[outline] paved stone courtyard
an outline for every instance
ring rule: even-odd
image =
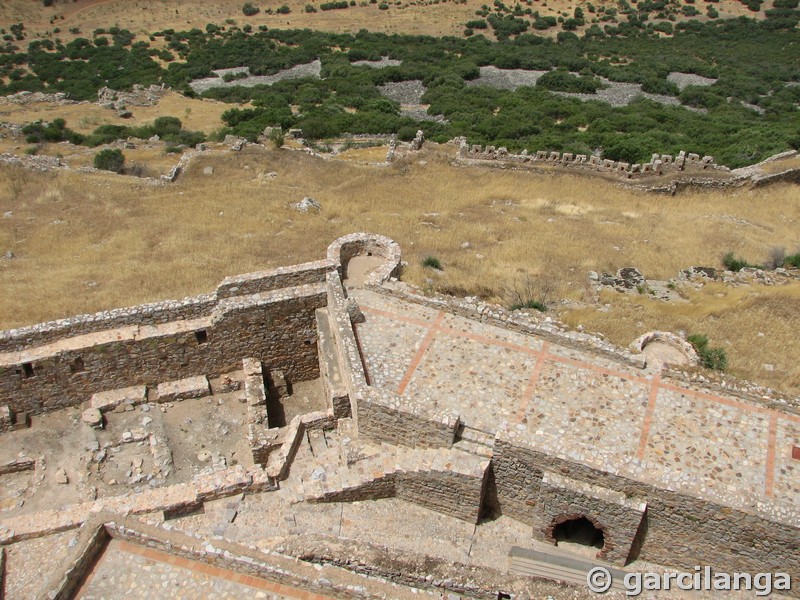
[[[114,600],[123,598],[133,600],[148,600],[152,598],[173,598],[177,600],[196,600],[204,598],[219,600],[238,600],[245,598],[272,600],[332,600],[322,595],[311,594],[267,581],[163,553],[159,551],[122,541],[112,540],[88,577],[75,600]]]
[[[367,319],[357,329],[370,382],[434,408],[455,410],[467,426],[493,434],[503,420],[525,431],[530,444],[547,453],[578,461],[603,470],[667,487],[678,485],[714,500],[749,506],[768,498],[770,504],[796,510],[800,505],[800,460],[791,457],[800,442],[800,417],[722,395],[712,394],[661,378],[657,372],[637,369],[601,357],[366,290],[353,291]]]

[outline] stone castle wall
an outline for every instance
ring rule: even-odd
[[[526,149],[520,154],[510,154],[505,147],[470,145],[462,140],[459,150],[459,159],[485,160],[535,164],[546,166],[556,166],[580,170],[606,173],[628,179],[637,179],[648,176],[682,172],[707,172],[730,173],[728,168],[715,163],[712,156],[701,157],[697,154],[682,151],[676,156],[665,154],[653,154],[650,162],[633,164],[620,161],[615,161],[596,156],[550,151],[538,151],[534,154],[529,154]]]
[[[243,358],[250,357],[261,361],[273,369],[281,369],[290,380],[298,381],[317,378],[319,367],[316,350],[316,327],[314,311],[327,305],[325,275],[336,267],[329,260],[250,274],[225,279],[214,293],[172,302],[157,303],[81,316],[0,333],[0,405],[8,405],[13,412],[35,414],[84,402],[94,393],[134,385],[150,385],[202,373],[212,376],[239,369]]]
[[[501,431],[495,442],[493,469],[498,501],[503,513],[532,526],[536,537],[547,540],[552,531],[554,505],[561,503],[564,513],[585,513],[614,534],[615,530],[624,534],[613,541],[616,547],[630,547],[629,560],[636,557],[659,564],[667,564],[693,569],[695,565],[709,565],[724,571],[744,571],[754,573],[768,571],[788,573],[794,580],[800,577],[800,555],[787,550],[795,547],[800,536],[800,527],[790,523],[778,523],[768,518],[588,467],[525,446],[523,442],[505,438]],[[631,537],[631,520],[621,523],[622,511],[610,511],[590,495],[572,489],[554,496],[552,483],[548,483],[555,473],[580,483],[619,493],[627,499],[646,503],[646,511],[636,535]]]

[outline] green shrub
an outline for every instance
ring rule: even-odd
[[[285,135],[284,131],[280,128],[273,128],[269,136],[270,141],[271,141],[276,149],[279,149],[283,147],[285,143]]]
[[[522,309],[532,309],[536,310],[540,312],[547,312],[547,305],[543,301],[537,300],[528,300],[521,303],[516,303],[510,306],[510,310],[514,311]]]
[[[106,170],[118,173],[122,172],[124,166],[125,158],[121,150],[117,149],[106,149],[97,153],[94,157],[94,167],[98,169]]]
[[[703,334],[689,335],[687,339],[696,350],[702,366],[709,369],[720,371],[726,371],[728,364],[726,352],[723,348],[708,346],[708,337]]]
[[[249,2],[246,2],[242,7],[242,11],[245,16],[252,16],[258,14],[260,11],[260,9]]]
[[[800,251],[797,254],[791,255],[785,257],[783,264],[784,267],[789,267],[800,268]]]
[[[292,11],[291,10],[286,4],[283,5],[276,9],[276,13],[284,15],[284,14],[288,14]]]
[[[305,12],[308,13],[316,13],[317,11],[316,7],[315,7],[311,4],[307,4],[304,9]]]
[[[736,257],[733,252],[727,252],[722,259],[722,263],[725,268],[730,271],[737,272],[744,268],[758,268],[758,265],[753,265],[742,259]]]
[[[425,257],[422,261],[422,266],[425,267],[432,268],[438,270],[443,270],[441,262],[438,258],[429,255]]]

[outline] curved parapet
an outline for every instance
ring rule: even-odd
[[[386,281],[391,277],[399,276],[401,256],[400,246],[393,240],[383,235],[364,233],[354,233],[338,238],[327,249],[327,259],[337,264],[343,280],[348,278],[348,266],[351,260],[357,256],[371,257],[379,259],[379,263],[364,278],[362,284],[367,285],[378,285]]]
[[[688,342],[674,333],[661,331],[654,331],[643,334],[628,346],[632,351],[645,353],[648,357],[648,362],[655,361],[672,366],[694,366],[698,364],[698,356],[694,347]]]

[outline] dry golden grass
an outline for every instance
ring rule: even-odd
[[[797,394],[800,390],[800,373],[796,359],[798,347],[796,329],[800,321],[800,284],[795,284],[777,287],[755,286],[732,288],[719,284],[711,284],[688,294],[690,302],[686,304],[666,303],[646,297],[625,296],[612,292],[604,293],[601,299],[612,304],[613,310],[609,312],[600,312],[593,308],[571,311],[565,315],[565,322],[574,327],[581,324],[591,330],[603,332],[610,341],[625,346],[637,335],[656,329],[708,334],[711,345],[723,347],[726,351],[733,374]],[[774,371],[765,371],[764,364],[773,365]]]
[[[463,4],[447,1],[428,0],[402,1],[398,7],[391,2],[389,10],[379,10],[377,4],[306,14],[304,8],[309,0],[288,0],[261,5],[262,13],[246,18],[241,11],[243,2],[230,0],[172,0],[168,2],[155,2],[143,0],[79,0],[75,2],[56,2],[54,8],[44,9],[37,0],[10,0],[0,3],[0,27],[21,21],[34,36],[56,35],[66,41],[78,36],[68,32],[71,27],[79,27],[82,35],[90,34],[94,29],[116,25],[138,34],[170,28],[185,30],[195,27],[203,29],[207,23],[224,24],[226,19],[234,19],[239,27],[249,23],[254,29],[263,24],[271,28],[307,28],[336,32],[357,32],[360,28],[391,33],[438,35],[462,35],[464,22],[473,18],[485,0],[468,0]],[[586,7],[588,0],[535,0],[532,8],[544,16],[566,14],[571,16],[576,6]],[[754,14],[737,0],[721,0],[715,5],[722,18],[763,15],[763,11]],[[293,11],[287,15],[267,15],[263,12],[266,7],[276,8],[285,2]],[[618,2],[611,0],[594,1],[595,6],[616,6]],[[65,17],[51,24],[50,19],[57,15]],[[555,36],[558,30],[554,27],[547,35]],[[52,34],[52,29],[58,25],[60,34]],[[764,9],[772,6],[765,2]]]
[[[794,249],[800,212],[800,190],[795,186],[777,186],[757,191],[737,190],[686,193],[675,197],[648,195],[593,178],[450,166],[453,148],[431,146],[422,154],[381,169],[346,160],[321,160],[300,152],[249,147],[242,152],[202,156],[173,186],[151,186],[133,178],[108,175],[81,176],[70,173],[36,173],[5,167],[0,170],[0,204],[14,216],[0,219],[0,254],[10,250],[17,258],[0,262],[0,327],[11,327],[84,312],[209,291],[226,275],[321,258],[332,239],[352,231],[374,231],[398,240],[409,263],[403,279],[423,286],[461,294],[476,294],[508,304],[516,294],[586,300],[588,271],[614,271],[623,266],[638,266],[650,279],[667,279],[689,265],[718,266],[722,253],[729,250],[752,261],[764,261],[773,245]],[[647,329],[676,329],[708,333],[713,344],[727,347],[734,373],[800,392],[800,369],[792,363],[798,346],[790,334],[800,325],[800,285],[744,291],[708,289],[684,305],[668,305],[642,297],[609,296],[613,312],[575,311],[563,315],[569,322],[600,331],[622,346]],[[288,205],[308,195],[318,199],[324,208],[319,214],[299,214]],[[438,256],[445,267],[441,274],[419,265],[426,255]],[[204,166],[214,166],[214,176],[202,175]],[[763,362],[777,366],[773,373],[762,370]]]
[[[162,97],[156,105],[147,107],[130,106],[133,118],[125,119],[118,116],[116,111],[89,102],[76,104],[61,105],[49,102],[33,103],[24,105],[8,104],[2,106],[4,123],[27,124],[40,120],[49,121],[59,117],[65,119],[69,128],[83,134],[90,133],[99,126],[108,124],[117,125],[136,126],[151,123],[159,116],[173,116],[179,118],[186,129],[210,133],[221,126],[221,115],[232,105],[210,100],[191,99],[175,92],[169,92]]]
[[[790,169],[796,169],[800,168],[800,155],[789,158],[775,161],[768,163],[761,168],[762,171],[766,173],[778,173]]]

